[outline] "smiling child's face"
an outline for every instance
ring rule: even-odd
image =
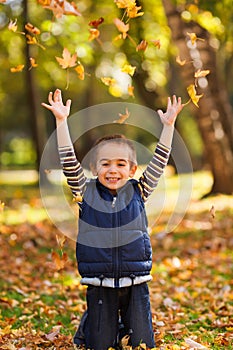
[[[92,168],[93,175],[97,175],[100,182],[102,184],[110,190],[113,194],[126,183],[129,178],[133,177],[135,173],[137,168],[136,164],[132,164],[132,159],[130,147],[126,144],[117,143],[112,141],[106,143],[100,144],[97,151],[96,160],[96,164],[95,168]]]

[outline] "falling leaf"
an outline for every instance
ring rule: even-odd
[[[212,206],[210,210],[211,217],[214,219],[215,217],[215,208],[212,204]]]
[[[68,15],[81,16],[81,14],[78,9],[76,4],[73,2],[71,2],[71,3],[65,0],[49,0],[51,1],[45,0],[39,0],[38,2],[45,8],[51,10],[56,18],[59,18],[63,16],[64,15]]]
[[[56,235],[56,239],[58,244],[61,250],[63,248],[66,241],[66,236],[63,235],[61,236]]]
[[[156,40],[154,40],[150,41],[154,44],[155,48],[156,46],[159,50],[161,48],[161,44],[160,39]]]
[[[49,174],[53,171],[49,169],[44,169],[45,174]]]
[[[10,68],[10,71],[13,73],[20,72],[24,69],[24,65],[22,64],[20,65],[19,65],[15,67]]]
[[[134,87],[131,85],[129,85],[128,88],[128,92],[129,96],[134,97],[135,97],[134,94]]]
[[[78,193],[79,194],[75,194],[77,195],[73,198],[73,202],[80,203],[83,201],[83,196],[82,195]]]
[[[77,73],[80,80],[84,80],[85,76],[84,66],[80,63],[77,65],[78,66],[74,68]]]
[[[35,60],[34,58],[29,58],[30,62],[31,65],[29,69],[36,68],[38,65]]]
[[[122,67],[121,71],[130,75],[133,76],[136,68],[135,66],[131,66],[131,65],[126,64]]]
[[[67,68],[76,66],[77,55],[76,53],[72,55],[71,54],[67,48],[65,48],[63,49],[62,58],[58,57],[55,57],[56,59],[63,69],[67,69]]]
[[[0,200],[0,211],[1,213],[4,209],[5,205],[5,203]]]
[[[32,23],[28,23],[25,25],[25,29],[30,33],[35,35],[39,35],[40,34],[40,30],[36,27],[31,24]]]
[[[135,6],[131,8],[129,7],[128,7],[126,12],[128,17],[131,18],[135,18],[141,16],[145,15],[144,14],[144,12],[137,12],[141,10],[141,6],[136,6],[135,4]]]
[[[148,45],[148,42],[145,40],[143,40],[137,45],[136,50],[137,51],[145,51]]]
[[[119,113],[119,116],[120,118],[116,120],[114,120],[114,124],[115,123],[123,124],[125,121],[130,115],[130,113],[126,107],[126,109],[125,114],[123,114]]]
[[[114,0],[115,4],[116,2],[117,7],[122,9],[129,8],[133,8],[135,6],[135,2],[137,1],[134,0]]]
[[[60,256],[57,252],[53,251],[52,254],[52,259],[57,271],[58,271],[64,268],[67,261],[68,261],[68,257],[67,253],[63,252],[61,258]]]
[[[204,39],[197,37],[198,36],[194,33],[191,33],[187,32],[187,34],[189,37],[191,41],[192,45],[194,45],[195,44],[197,40],[206,41]]]
[[[27,43],[27,44],[32,45],[36,45],[40,47],[44,50],[45,50],[45,47],[39,43],[36,37],[34,36],[32,36],[29,34],[26,35]]]
[[[204,94],[198,95],[197,95],[196,91],[195,86],[196,85],[192,84],[188,86],[187,89],[189,95],[193,103],[198,107],[199,107],[198,104],[199,100],[203,95]]]
[[[114,23],[119,31],[122,33],[122,37],[124,40],[127,36],[127,33],[129,29],[129,24],[125,24],[124,22],[117,18],[115,18],[114,21]]]
[[[176,61],[180,66],[184,66],[186,63],[186,59],[182,60],[179,55],[178,57],[177,55],[176,60]]]
[[[104,22],[104,18],[102,17],[98,18],[100,19],[94,20],[89,22],[88,25],[94,27],[94,28],[98,28],[98,26]]]
[[[90,35],[88,39],[88,41],[91,41],[98,38],[100,34],[100,31],[98,29],[94,28],[91,28],[89,29]]]
[[[210,72],[210,70],[204,70],[198,69],[195,73],[195,78],[198,78],[207,76]]]
[[[17,30],[17,19],[14,21],[10,20],[10,23],[8,25],[8,29],[13,32],[16,32]]]
[[[117,81],[113,78],[109,77],[101,77],[101,80],[105,85],[110,86],[114,85],[116,82]]]

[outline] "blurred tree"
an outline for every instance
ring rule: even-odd
[[[214,182],[210,193],[215,193],[220,192],[230,194],[233,192],[233,118],[233,112],[229,100],[228,92],[224,83],[218,75],[218,69],[216,57],[216,51],[211,44],[211,37],[208,31],[195,21],[182,21],[181,13],[169,0],[163,0],[164,7],[167,17],[169,25],[171,28],[172,38],[179,50],[180,56],[184,57],[193,63],[187,69],[180,69],[180,73],[186,87],[193,83],[193,66],[195,70],[199,69],[203,70],[208,68],[211,72],[208,80],[203,77],[198,81],[198,85],[204,94],[199,103],[199,109],[193,109],[205,146],[206,157],[212,171]],[[192,44],[190,39],[186,42],[187,32],[196,34],[201,40]]]
[[[50,131],[54,129],[54,123],[48,111],[43,111],[39,104],[47,98],[47,93],[57,87],[63,90],[65,99],[69,97],[73,100],[72,110],[76,111],[92,105],[105,102],[126,100],[145,105],[154,109],[166,105],[167,94],[177,93],[187,99],[186,87],[193,82],[194,71],[198,68],[194,65],[199,60],[203,68],[212,70],[207,78],[198,79],[198,89],[205,94],[199,101],[199,109],[189,106],[190,112],[194,117],[190,128],[191,119],[187,117],[177,124],[186,131],[183,135],[194,149],[198,142],[194,124],[198,124],[206,153],[206,158],[211,168],[214,178],[213,192],[232,193],[232,161],[232,110],[228,93],[233,93],[231,82],[232,66],[232,13],[230,0],[205,2],[201,0],[192,2],[187,0],[166,1],[158,0],[137,1],[137,6],[142,6],[143,15],[125,21],[125,9],[119,9],[114,1],[95,2],[87,0],[77,1],[78,9],[83,16],[63,15],[57,16],[54,8],[43,8],[44,1],[8,0],[0,5],[0,44],[2,49],[0,55],[1,70],[0,97],[1,129],[5,131],[0,136],[11,138],[10,131],[15,130],[22,135],[30,135],[37,145],[37,152],[39,160],[46,139],[45,122]],[[54,57],[61,57],[65,46],[72,54],[77,53],[77,63],[82,64],[85,71],[84,80],[80,80],[75,69],[62,69]],[[28,21],[40,29],[40,34],[33,36],[38,41],[33,44],[27,44],[25,54],[25,36],[19,32],[26,32],[24,25]],[[129,26],[129,34],[124,40],[119,38],[119,31],[114,24],[115,17],[124,20]],[[100,35],[97,39],[90,39],[92,25],[88,25],[90,21],[96,20],[102,16],[105,20],[98,28]],[[134,77],[121,72],[122,65],[129,63],[137,68]],[[194,32],[205,41],[199,40],[190,46],[187,32]],[[105,86],[101,81],[102,76],[115,79],[117,83],[113,86]],[[179,55],[190,62],[179,69],[175,57]],[[21,64],[26,65],[22,72],[10,73],[10,68]],[[18,28],[15,32],[8,30],[9,22],[17,19]],[[136,50],[136,46],[144,39],[149,46],[144,50]],[[129,96],[127,88],[130,84],[134,85],[134,98]],[[33,67],[29,65],[31,57],[35,59],[38,66]],[[66,79],[69,79],[69,88],[65,91]],[[230,9],[225,16],[224,8]],[[218,51],[218,46],[225,49]],[[148,136],[144,135],[145,143]]]

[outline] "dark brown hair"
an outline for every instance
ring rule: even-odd
[[[112,135],[107,135],[97,139],[92,148],[91,153],[91,158],[90,163],[93,165],[97,164],[96,163],[96,155],[98,151],[100,145],[107,144],[109,141],[118,144],[127,145],[129,148],[131,152],[130,162],[133,164],[137,164],[136,155],[136,151],[133,142],[132,142],[126,138],[123,134],[110,134]]]

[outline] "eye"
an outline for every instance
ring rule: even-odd
[[[108,163],[102,163],[101,165],[105,167],[106,167],[110,164]]]
[[[125,163],[118,163],[119,168],[120,167],[123,167],[127,164]]]

